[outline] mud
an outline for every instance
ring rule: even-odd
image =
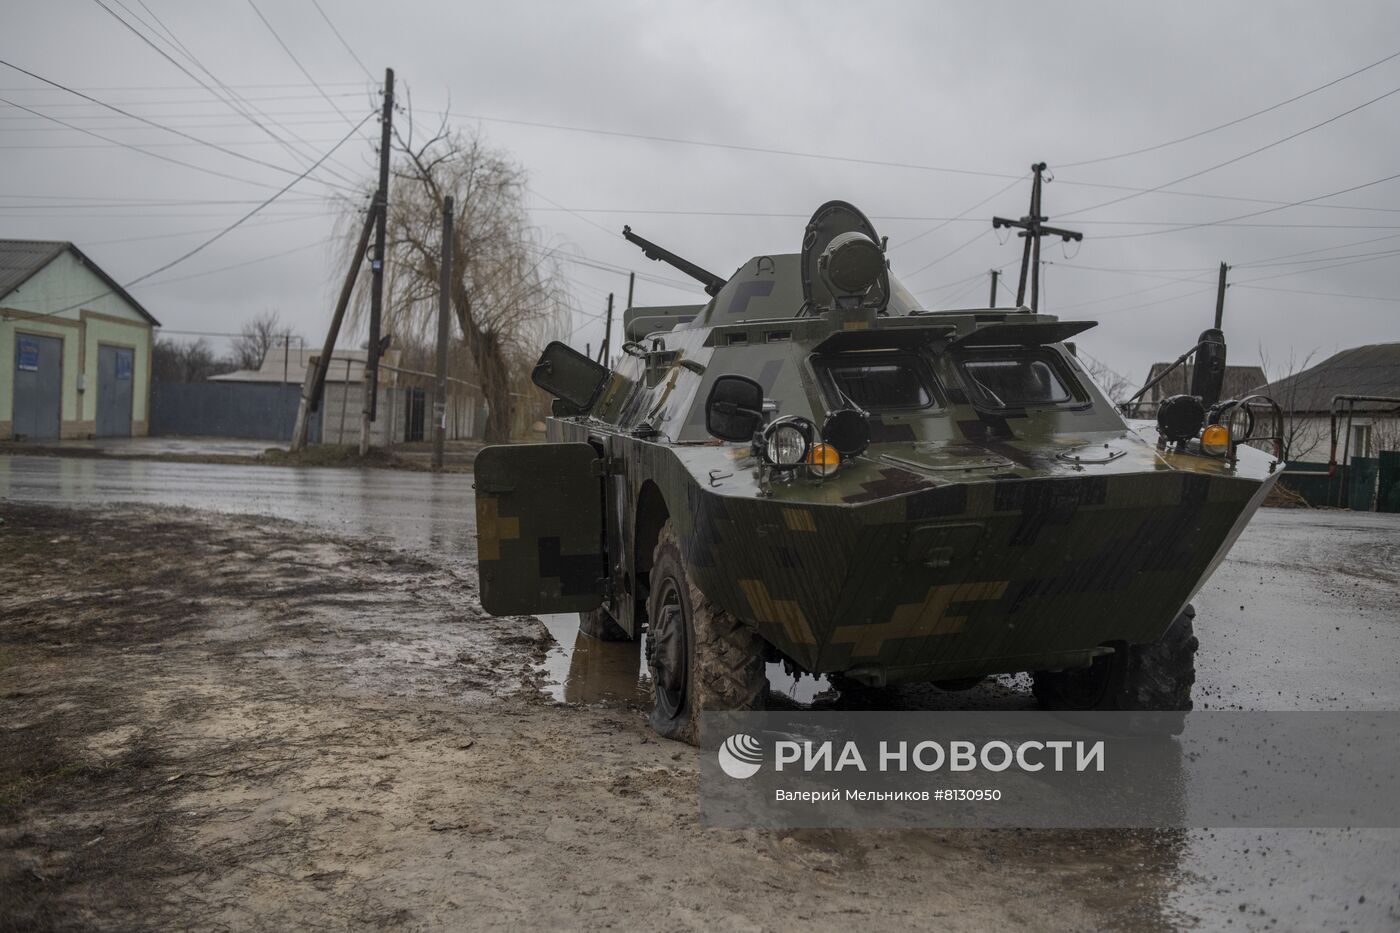
[[[1176,835],[1116,834],[1108,847],[1097,834],[746,832],[704,830],[696,821],[696,755],[687,747],[655,739],[628,709],[554,704],[540,688],[538,669],[549,636],[536,620],[484,618],[474,606],[471,579],[427,562],[349,541],[329,541],[280,522],[158,509],[74,511],[6,503],[0,542],[0,691],[6,711],[0,757],[0,884],[4,929],[514,928],[813,929],[1151,928],[1172,926],[1163,904],[1181,841]]]
[[[390,487],[347,471],[0,459],[0,660],[0,929],[564,928],[751,929],[1285,929],[1388,930],[1400,928],[1400,833],[1349,831],[763,833],[703,830],[696,819],[696,754],[644,730],[637,647],[589,644],[566,619],[489,619],[475,601],[469,479],[400,473]],[[1400,708],[1397,538],[1391,517],[1304,512],[1262,514],[1196,601],[1203,620],[1198,705],[1271,709]],[[788,702],[982,708],[1028,704],[1023,680],[1010,676],[958,695],[924,688],[835,698],[808,678],[784,692]],[[18,503],[15,497],[63,502],[142,501],[138,508],[58,509]],[[171,502],[238,514],[167,508]]]

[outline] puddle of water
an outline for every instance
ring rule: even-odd
[[[550,681],[544,688],[555,701],[584,704],[650,705],[650,682],[640,639],[628,642],[605,642],[579,632],[577,614],[549,614],[537,616],[554,638],[555,644],[549,651],[542,666]],[[766,666],[771,692],[785,698],[794,705],[809,705],[818,695],[830,689],[825,678],[806,676],[797,679],[786,673],[780,663]]]

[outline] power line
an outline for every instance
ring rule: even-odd
[[[224,90],[229,97],[238,99],[240,106],[234,106],[231,101],[227,102],[230,107],[255,124],[293,156],[309,162],[311,157],[287,143],[245,112],[244,108],[251,109],[289,135],[314,156],[315,148],[304,140],[301,136],[262,109],[251,103],[247,97],[235,91],[219,78],[176,36],[171,28],[147,6],[145,0],[137,0],[164,32],[169,42],[179,49],[184,56]],[[327,166],[330,173],[353,186],[358,186],[358,182]],[[323,87],[317,86],[315,91],[330,102]],[[339,113],[339,108],[330,103]]]
[[[222,99],[211,101],[198,97],[193,98],[167,99],[114,100],[109,102],[123,106],[176,106],[226,104]],[[321,95],[313,94],[300,94],[261,96],[255,95],[251,96],[239,94],[239,99],[250,102],[274,102],[319,100]],[[93,106],[86,102],[70,101],[43,102],[47,108],[75,108]],[[37,93],[47,93],[46,89],[31,87],[21,88],[0,88],[0,92],[33,91]],[[360,92],[339,92],[331,95],[333,97],[347,98],[361,97]],[[324,113],[323,109],[304,113]],[[232,85],[221,85],[232,89]]]
[[[304,159],[304,155],[296,153],[288,143],[280,138],[249,113],[234,105],[231,99],[234,95],[230,92],[230,99],[225,99],[204,81],[174,58],[144,33],[118,14],[102,0],[93,0],[100,8],[159,55],[211,95],[278,143],[291,156]],[[167,36],[168,43],[218,84],[218,79],[194,57],[167,26],[146,6],[148,13],[160,24]],[[142,20],[119,0],[114,0],[135,19],[155,33],[155,29]],[[78,96],[91,100],[97,100],[79,92]]]
[[[1331,297],[1388,302],[1400,302],[1400,297],[1392,296],[1378,296],[1316,291],[1275,287],[1237,283],[1235,287],[1314,296]]]
[[[1241,161],[1299,137],[1345,117],[1378,102],[1386,99],[1400,92],[1400,86],[1320,122],[1244,153],[1216,164],[1140,192],[1129,194],[1094,205],[1059,214],[1059,218],[1064,218],[1124,202],[1144,195],[1158,192],[1169,187]]]
[[[0,60],[0,64],[55,87],[154,128],[162,130],[244,161],[266,167],[282,173],[296,175],[295,171],[265,160],[229,149],[219,145],[130,112],[124,109],[103,102],[84,93],[68,87],[4,60]],[[10,102],[5,101],[18,108],[56,121],[56,119]],[[323,184],[340,187],[329,181],[321,180]]]
[[[253,259],[196,273],[143,283],[144,288],[156,287],[221,273],[269,261],[302,252],[331,242],[335,237],[324,237],[314,242]]]
[[[982,231],[953,249],[931,260],[909,274],[900,277],[903,281],[907,281],[927,270],[935,266],[988,235],[992,231],[988,229]],[[918,293],[923,294],[927,289]]]
[[[305,77],[338,114],[349,123],[354,123],[338,106],[315,79],[297,57],[257,6],[254,0],[248,0],[249,5],[271,34],[275,40]]]
[[[336,146],[329,150],[314,164],[259,205],[197,246],[174,259],[124,284],[122,288],[130,288],[190,258],[232,231],[270,204],[300,181],[334,153],[335,149],[346,142],[358,132],[359,128],[373,116],[372,112],[361,119],[361,123],[350,130]],[[64,313],[112,293],[112,289],[77,303],[52,312],[45,312],[44,317]]]
[[[161,91],[182,92],[194,90],[186,86],[165,84],[167,85],[115,85],[81,86],[79,90],[90,91]],[[229,85],[229,87],[241,90],[257,90],[299,88],[305,88],[310,86],[296,81],[285,83],[261,83]],[[325,87],[361,87],[364,82],[355,81],[351,82],[324,82]],[[0,87],[0,92],[31,91],[39,90],[29,86]]]
[[[188,162],[158,153],[134,144],[121,141],[75,125],[32,109],[4,98],[0,96],[0,103],[21,109],[67,128],[104,141],[112,145],[138,152],[166,162],[225,179],[237,181],[265,188],[275,188],[274,185],[234,175]]]
[[[1024,176],[1020,175],[902,162],[890,161],[685,138],[509,118],[451,112],[445,115],[461,119],[628,139],[802,158],[887,168],[895,168],[1020,181]],[[1139,194],[1158,193],[1169,196],[1273,204],[1282,203],[1266,199],[1199,192],[1159,190],[1119,184],[1059,179],[1058,183],[1065,185],[1131,192]],[[1337,205],[1315,205],[1319,207],[1350,209],[1354,208]]]
[[[1152,152],[1198,138],[1247,121],[1305,98],[1388,62],[1400,56],[1400,52],[1396,52],[1368,65],[1270,106],[1253,112],[1246,115],[1173,140],[1119,154],[1061,164],[1061,168],[1071,168],[1100,163]]]
[[[1210,226],[1250,226],[1234,222],[1268,214],[1293,207],[1303,206],[1318,201],[1382,184],[1400,178],[1400,173],[1396,173],[1372,181],[1275,207],[1217,220],[1186,224],[1166,229],[1133,233],[1109,234],[1098,237],[1098,239],[1116,239],[1133,238],[1185,231]],[[1351,225],[1340,225],[1344,227],[1358,229],[1393,229],[1390,227],[1355,227]]]
[[[312,3],[345,49],[362,69],[371,81],[377,83],[377,79],[348,43],[321,6],[318,0],[312,0]]]
[[[177,239],[183,237],[193,236],[216,232],[221,228],[215,227],[169,233],[139,236],[124,236],[116,239],[93,241],[83,241],[80,245],[85,249],[97,246],[119,243],[141,242],[160,239]],[[257,228],[282,224],[324,216],[324,214],[309,214],[305,215],[284,216],[271,220],[265,220],[260,223],[245,224],[245,228]]]
[[[274,201],[298,182],[305,178],[331,156],[337,148],[357,133],[360,127],[372,117],[372,113],[364,116],[336,146],[329,150],[314,164],[288,183],[284,187],[220,232],[181,256],[127,283],[127,287],[137,284],[191,257],[235,229]]]
[[[1022,176],[973,205],[952,218],[948,218],[938,225],[900,242],[892,245],[890,249],[899,248],[905,246],[946,227],[949,223],[964,219],[967,215],[1015,187],[1025,178]]]

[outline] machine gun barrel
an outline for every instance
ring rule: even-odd
[[[696,265],[657,245],[633,233],[630,226],[624,226],[623,233],[624,238],[641,248],[647,258],[665,262],[703,284],[705,292],[713,298],[725,284],[727,280]]]

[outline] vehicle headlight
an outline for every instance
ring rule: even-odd
[[[790,467],[802,463],[805,457],[808,444],[806,438],[794,424],[778,425],[769,435],[767,448],[770,460],[775,466]]]
[[[793,417],[776,422],[769,426],[764,435],[765,445],[764,456],[768,463],[778,468],[789,469],[800,465],[805,462],[813,433],[812,425],[803,419]]]
[[[1222,422],[1228,430],[1231,438],[1237,444],[1246,440],[1252,435],[1254,426],[1253,415],[1245,404],[1240,404],[1232,407]]]

